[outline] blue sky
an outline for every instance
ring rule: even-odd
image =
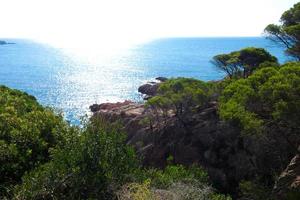
[[[168,37],[211,36],[260,36],[266,24],[279,22],[278,21],[282,13],[293,5],[298,0],[181,0],[28,0],[24,1],[16,0],[1,0],[0,24],[2,28],[0,32],[0,37],[29,38],[63,44],[74,44],[74,41],[88,41],[93,42],[97,41],[102,43],[114,41],[119,44],[145,40],[153,38]]]

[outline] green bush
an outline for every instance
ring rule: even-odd
[[[145,182],[139,183],[129,183],[122,186],[121,190],[117,192],[117,194],[118,200],[155,200],[157,199],[151,190],[150,185],[150,181],[148,180],[143,181]]]
[[[252,140],[252,146],[247,146],[247,150],[256,157],[254,161],[257,175],[262,179],[255,185],[250,182],[242,183],[243,193],[252,198],[257,197],[256,199],[262,198],[258,196],[266,194],[260,184],[267,188],[272,188],[274,184],[276,175],[278,176],[288,164],[293,156],[299,152],[300,138],[300,67],[298,63],[288,63],[279,67],[268,67],[260,69],[246,79],[241,79],[233,82],[224,89],[220,98],[219,111],[222,118],[241,128],[243,138]]]
[[[256,134],[263,134],[268,133],[269,130],[278,133],[282,140],[287,141],[296,153],[297,149],[300,144],[300,127],[299,123],[300,119],[300,65],[291,63],[278,68],[269,67],[261,69],[256,72],[248,78],[239,80],[232,83],[225,88],[220,98],[220,114],[223,119],[236,122],[239,124],[245,133]]]
[[[22,92],[2,86],[0,86],[0,164],[0,172],[1,176],[0,183],[0,197],[8,194],[14,184],[18,183],[25,172],[30,170],[49,160],[49,149],[54,147],[59,144],[63,145],[65,136],[69,130],[68,124],[64,121],[62,116],[54,113],[51,109],[42,107],[36,100],[34,97]]]
[[[169,165],[162,169],[151,168],[149,169],[141,169],[136,173],[135,178],[140,182],[145,180],[150,179],[151,183],[151,186],[157,188],[167,188],[172,184],[178,182],[190,182],[194,184],[207,184],[208,182],[208,175],[204,169],[202,167],[194,165],[189,167],[185,167],[181,165]]]
[[[191,200],[209,200],[213,199],[218,200],[231,200],[231,198],[221,194],[217,194],[215,190],[210,186],[208,176],[206,172],[202,167],[194,165],[189,167],[185,167],[181,165],[171,165],[171,164],[162,169],[157,169],[153,168],[149,169],[140,169],[136,171],[135,176],[135,182],[129,184],[125,184],[122,188],[119,193],[119,199],[129,200],[130,199],[142,199],[143,195],[148,197],[144,199],[163,199],[170,200],[174,199]]]
[[[86,199],[90,198],[105,199],[110,199],[114,196],[114,192],[124,183],[130,179],[132,173],[137,167],[137,161],[133,149],[124,143],[125,136],[119,127],[108,124],[100,119],[98,120],[94,119],[87,124],[84,128],[71,138],[65,146],[51,151],[51,161],[24,176],[22,184],[15,189],[15,199]]]

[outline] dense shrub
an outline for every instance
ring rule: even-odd
[[[143,200],[146,199],[172,199],[165,196],[166,195],[174,194],[181,199],[229,199],[215,193],[214,189],[209,184],[208,176],[204,169],[198,166],[185,167],[181,165],[169,165],[164,169],[158,169],[152,168],[148,169],[139,167],[133,150],[124,143],[124,134],[120,131],[120,127],[114,124],[108,124],[100,119],[94,119],[85,126],[82,131],[78,130],[77,134],[72,135],[64,147],[56,148],[51,151],[51,161],[37,168],[23,177],[23,183],[14,190],[14,199],[111,199],[116,198],[124,200],[129,199]]]
[[[219,110],[221,117],[236,126],[240,127],[244,135],[242,136],[248,143],[244,147],[250,155],[255,156],[253,163],[259,180],[255,180],[249,179],[240,185],[244,196],[254,199],[261,199],[264,194],[270,194],[278,175],[284,170],[292,158],[299,152],[300,138],[300,67],[298,63],[288,63],[279,67],[268,67],[260,69],[246,79],[241,79],[233,82],[226,87],[222,93],[220,100]],[[249,138],[251,138],[252,145],[249,144]]]
[[[0,86],[0,167],[0,197],[7,194],[12,186],[18,182],[24,173],[49,160],[49,149],[55,146],[59,143],[63,144],[65,136],[69,130],[69,126],[67,124],[59,114],[55,114],[50,108],[44,108],[38,103],[34,97],[22,92],[2,86]]]
[[[282,139],[289,143],[296,153],[297,149],[300,144],[300,127],[299,123],[300,119],[300,66],[296,64],[288,64],[279,68],[264,68],[258,71],[248,78],[236,81],[225,88],[220,99],[220,114],[224,119],[234,121],[238,123],[241,126],[245,133],[260,134],[268,133],[269,130],[272,131],[276,130]]]
[[[162,170],[158,169],[144,169],[139,166],[133,149],[125,144],[125,134],[121,131],[122,127],[118,124],[109,124],[101,118],[92,118],[86,122],[82,128],[69,126],[60,115],[56,115],[52,110],[39,105],[35,98],[19,91],[1,87],[0,99],[1,103],[0,126],[1,138],[0,142],[1,164],[1,192],[2,198],[27,199],[111,199],[116,197],[121,188],[127,188],[119,198],[125,199],[127,194],[133,195],[134,199],[157,198],[156,192],[162,190],[173,193],[180,197],[190,197],[186,199],[203,199],[214,196],[219,197],[209,185],[207,173],[202,168],[194,166],[186,167],[179,165],[171,165]],[[187,87],[189,82],[193,87],[206,89],[205,84],[199,81],[184,80],[177,85],[182,92],[181,86]],[[195,95],[191,100],[198,99]]]
[[[122,187],[117,193],[118,200],[155,200],[156,198],[155,194],[151,191],[150,184],[150,180],[145,180],[144,182],[140,183],[129,183],[123,186]]]
[[[208,184],[208,176],[205,170],[202,168],[198,166],[185,167],[181,165],[169,165],[164,169],[163,170],[152,168],[143,170],[142,178],[151,180],[151,186],[162,189],[163,188],[167,188],[174,183],[179,182],[190,182],[194,184]]]
[[[185,167],[181,165],[169,165],[164,169],[143,169],[135,174],[136,182],[130,183],[125,184],[118,193],[119,200],[161,200],[159,199],[170,200],[176,199],[185,200],[231,200],[231,198],[227,196],[215,193],[216,192],[209,184],[208,176],[204,169],[198,166]]]
[[[124,144],[125,137],[119,127],[108,124],[100,119],[89,122],[77,135],[72,137],[64,147],[55,149],[51,152],[51,156],[52,160],[48,163],[39,167],[35,170],[23,177],[23,183],[15,190],[15,199],[86,199],[90,198],[95,199],[110,199],[114,196],[114,192],[121,184],[125,183],[137,166],[135,155],[133,149]]]

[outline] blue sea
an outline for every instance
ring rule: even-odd
[[[249,46],[265,48],[278,58],[281,63],[289,60],[284,54],[282,49],[266,39],[258,37],[242,38],[168,38],[149,41],[143,44],[134,45],[127,48],[123,48],[113,53],[108,53],[102,50],[98,52],[92,48],[82,49],[76,52],[76,49],[62,48],[56,48],[48,44],[35,42],[30,40],[12,39],[2,39],[16,44],[4,45],[0,45],[0,83],[9,87],[19,89],[35,96],[41,104],[53,107],[63,112],[67,120],[74,124],[78,124],[81,116],[90,115],[89,106],[94,103],[111,102],[130,100],[140,101],[141,98],[137,91],[138,86],[159,76],[170,77],[192,77],[207,81],[212,80],[217,80],[223,78],[224,74],[216,69],[210,62],[213,56],[218,54],[231,52]]]

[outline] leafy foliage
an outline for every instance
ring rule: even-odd
[[[281,19],[280,18],[281,24],[279,25],[271,24],[266,27],[265,29],[265,33],[266,33],[268,38],[269,38],[275,42],[284,46],[287,48],[286,52],[298,60],[300,60],[300,23],[299,25],[300,19],[300,3],[297,3],[291,8],[282,14]]]
[[[277,58],[273,56],[268,52],[265,49],[261,48],[248,47],[239,51],[235,51],[228,54],[222,54],[214,56],[212,62],[217,68],[225,72],[230,78],[237,77],[246,77],[253,73],[256,69],[263,66],[262,64],[267,62],[268,64],[272,63],[272,65],[278,65],[277,60]]]
[[[199,183],[203,183],[207,184],[209,179],[207,174],[205,170],[202,168],[198,166],[185,167],[181,165],[168,165],[165,169],[161,170],[153,168],[148,169],[144,169],[141,174],[136,177],[140,177],[143,181],[143,179],[149,179],[151,180],[151,184],[153,187],[160,188],[167,188],[172,184],[178,182],[184,181],[185,182]]]
[[[151,196],[156,188],[175,190],[180,187],[182,190],[179,196],[186,195],[190,197],[199,197],[199,195],[216,195],[212,189],[207,190],[208,178],[207,174],[202,168],[194,166],[186,167],[179,165],[168,165],[164,170],[140,168],[133,149],[125,144],[125,134],[121,131],[122,126],[115,124],[109,124],[101,118],[92,118],[81,128],[69,126],[60,115],[56,115],[51,109],[41,107],[33,97],[19,91],[1,87],[0,99],[1,103],[0,127],[1,133],[0,147],[1,159],[1,174],[3,178],[2,188],[6,189],[1,192],[2,198],[27,199],[85,199],[90,198],[111,199],[116,197],[116,191],[127,186],[128,192],[137,199]],[[189,93],[193,88],[206,89],[205,84],[200,81],[183,79],[181,83],[172,82],[172,86],[177,92],[182,91],[191,83],[192,87],[188,89]],[[200,89],[197,94],[190,94],[184,90],[191,98],[188,102],[195,103],[203,97]],[[18,185],[19,181],[22,175],[22,182]],[[138,183],[132,183],[135,179]],[[166,91],[164,87],[162,91]]]
[[[156,199],[154,195],[151,190],[150,185],[150,180],[146,180],[142,183],[129,183],[123,186],[121,191],[118,192],[118,200],[154,200]]]
[[[69,130],[69,128],[67,124],[60,115],[54,113],[51,109],[45,108],[38,104],[35,98],[25,93],[2,86],[0,86],[0,164],[0,172],[1,176],[0,185],[0,196],[8,191],[12,185],[16,184],[24,173],[49,160],[49,149],[54,147],[59,144],[63,145],[65,136]]]
[[[259,70],[247,79],[242,79],[234,82],[225,88],[220,99],[220,114],[224,119],[237,122],[241,126],[245,133],[260,134],[268,132],[268,130],[276,130],[296,151],[300,143],[299,123],[300,119],[300,68],[299,64],[290,63],[278,69],[270,67]]]
[[[53,150],[51,153],[52,160],[44,165],[29,173],[23,177],[23,183],[16,189],[15,196],[16,199],[84,199],[90,198],[111,199],[114,194],[113,191],[126,181],[131,173],[137,168],[137,161],[133,149],[124,144],[124,135],[117,126],[110,125],[101,120],[96,119],[87,124],[84,129],[76,135],[73,135],[64,147]]]
[[[15,189],[15,199],[109,199],[117,197],[121,200],[134,199],[138,200],[143,199],[161,199],[161,193],[156,190],[164,191],[168,194],[175,194],[182,199],[231,199],[229,198],[218,198],[223,196],[216,193],[208,184],[208,175],[201,167],[197,166],[185,167],[181,165],[169,165],[163,170],[151,168],[152,169],[139,168],[132,149],[125,144],[119,129],[114,126],[97,121],[93,121],[93,125],[89,124],[84,131],[77,135],[73,135],[66,146],[52,151],[52,160],[29,173],[23,177],[23,183]],[[167,198],[163,194],[163,199],[173,199]]]
[[[148,169],[139,166],[134,150],[125,144],[125,136],[120,125],[109,124],[100,118],[91,118],[83,128],[72,127],[64,121],[61,115],[48,108],[40,106],[35,98],[25,93],[0,86],[0,198],[29,199],[109,199],[118,198],[123,200],[132,199],[188,199],[231,200],[229,196],[219,194],[210,186],[207,173],[199,166],[170,165],[163,169],[152,168]],[[206,106],[209,100],[214,99],[221,93],[219,100],[219,113],[222,118],[240,127],[244,134],[240,141],[244,151],[248,150],[242,139],[249,140],[255,138],[257,149],[253,152],[247,152],[254,155],[253,164],[256,168],[259,180],[253,180],[249,177],[238,185],[243,199],[268,199],[275,177],[283,168],[292,155],[299,153],[300,139],[300,64],[296,62],[279,66],[277,59],[264,49],[260,48],[249,47],[241,50],[215,56],[212,61],[214,65],[227,74],[229,78],[219,82],[207,83],[195,79],[183,78],[171,79],[163,83],[158,90],[158,95],[148,100],[146,105],[152,113],[139,123],[149,123],[151,130],[155,127],[154,119],[166,121],[169,116],[174,116],[188,129],[185,125],[185,120],[193,111]],[[280,25],[272,24],[266,27],[265,32],[270,39],[285,46],[288,54],[300,61],[300,2],[282,15]],[[299,199],[299,191],[292,191],[286,196],[290,199]],[[274,161],[267,164],[270,160]]]

